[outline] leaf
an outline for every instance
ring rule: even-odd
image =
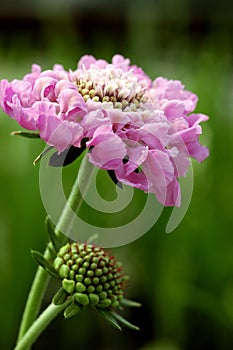
[[[40,138],[40,136],[38,132],[32,132],[18,131],[14,131],[10,134],[13,136],[20,136],[28,138]]]
[[[48,243],[47,247],[49,251],[49,253],[52,259],[54,259],[57,255],[57,253],[51,243],[52,242],[48,242],[49,244]]]
[[[68,296],[64,289],[61,287],[54,296],[52,300],[52,302],[56,305],[60,305],[64,303],[67,299]]]
[[[119,181],[118,180],[115,174],[115,171],[113,170],[107,170],[108,174],[109,175],[111,179],[114,183],[116,185],[120,188],[122,189],[123,187],[122,188],[122,183]]]
[[[125,298],[123,298],[120,302],[121,305],[129,307],[140,307],[143,305],[139,303]]]
[[[33,257],[39,265],[45,269],[48,268],[48,267],[50,264],[44,257],[41,253],[34,250],[31,250],[31,253]]]
[[[102,309],[96,308],[96,309],[100,315],[114,327],[119,330],[123,330],[122,329],[115,318],[111,313],[112,312]]]
[[[44,257],[41,253],[34,250],[31,250],[31,253],[36,262],[43,268],[53,277],[60,280],[60,276],[57,273],[54,268]]]
[[[66,150],[60,153],[56,152],[51,156],[49,161],[49,165],[55,167],[61,167],[66,166],[70,164],[76,160],[82,153],[86,148],[86,146],[85,144],[80,147],[77,147],[71,146],[68,151]]]
[[[125,326],[125,327],[129,328],[133,330],[140,330],[140,328],[134,325],[128,321],[120,315],[117,313],[113,311],[110,311],[111,315]]]
[[[54,248],[55,252],[59,252],[58,251],[61,245],[59,241],[58,237],[55,232],[55,226],[52,222],[49,216],[47,216],[45,220],[45,223],[50,240]]]

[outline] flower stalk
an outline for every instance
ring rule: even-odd
[[[50,322],[58,316],[58,314],[62,312],[71,302],[72,301],[68,300],[66,302],[61,305],[55,305],[52,303],[44,310],[25,334],[19,341],[15,348],[15,350],[25,350],[30,349],[33,344],[40,335],[50,323]]]
[[[68,233],[72,226],[71,213],[73,217],[73,212],[78,212],[82,204],[83,199],[82,195],[86,194],[80,191],[80,186],[85,192],[85,188],[87,190],[93,171],[93,167],[91,163],[89,163],[88,158],[84,157],[79,170],[78,175],[74,183],[66,205],[63,210],[59,220],[57,224],[57,228],[55,228],[55,232],[59,240],[61,245],[64,244],[67,239],[66,237],[62,235],[61,230]],[[45,270],[39,266],[32,285],[26,304],[21,323],[18,335],[17,344],[30,327],[36,318],[38,314],[44,294],[48,284],[50,277],[46,270]],[[49,260],[51,257],[49,246],[48,245],[44,253],[44,257]]]

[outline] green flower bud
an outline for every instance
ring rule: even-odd
[[[66,253],[63,258],[64,258],[64,260],[68,261],[70,258],[70,254],[68,253]]]
[[[95,271],[95,275],[99,277],[103,274],[103,271],[100,269],[96,269]]]
[[[106,290],[110,288],[110,284],[108,283],[104,283],[103,288],[104,286],[105,291]]]
[[[83,267],[87,269],[89,267],[89,263],[90,262],[86,261],[83,263]]]
[[[120,301],[124,293],[125,281],[118,264],[112,256],[108,252],[101,248],[86,244],[80,244],[73,242],[75,243],[68,243],[60,249],[53,263],[53,267],[60,277],[62,281],[62,287],[68,297],[72,297],[73,302],[82,306],[91,305],[101,309],[108,308],[109,310],[120,306]],[[75,311],[73,307],[65,313],[68,315],[68,311],[72,314]]]
[[[101,300],[100,304],[99,302],[99,307],[104,308],[109,307],[110,306],[112,302],[111,299],[107,299],[107,298],[103,300]]]
[[[90,293],[89,296],[90,304],[94,306],[98,304],[99,302],[99,296],[96,294]]]
[[[69,272],[69,276],[67,276],[71,279],[74,279],[75,273],[74,271],[70,270]]]
[[[97,267],[98,266],[97,263],[92,263],[90,267],[92,270],[95,270]]]
[[[112,307],[115,308],[119,307],[120,304],[119,301],[112,301],[111,304]]]
[[[65,310],[64,313],[64,317],[67,319],[72,317],[78,314],[80,311],[82,307],[81,305],[74,302],[68,306]]]
[[[60,268],[59,270],[59,274],[61,278],[65,278],[68,277],[69,273],[70,270],[68,266],[63,264]],[[55,269],[55,266],[54,267]]]
[[[84,284],[87,285],[91,285],[92,281],[92,279],[88,277],[87,276],[84,280]]]
[[[95,285],[99,284],[99,278],[98,277],[94,277],[92,280],[92,283]]]
[[[107,293],[104,291],[103,291],[99,293],[99,297],[102,299],[106,299],[107,297]]]
[[[59,270],[63,263],[63,259],[59,257],[56,257],[54,261],[54,267],[56,271]]]
[[[94,275],[94,271],[90,270],[87,271],[87,276],[89,277],[93,277]]]
[[[94,255],[92,261],[93,263],[98,265],[100,258],[95,256]]]
[[[76,284],[76,291],[81,293],[85,291],[86,291],[86,287],[83,283],[79,282],[77,283]]]
[[[89,299],[87,294],[79,293],[75,293],[74,296],[76,301],[80,304],[84,306],[88,305],[89,303]]]
[[[74,292],[75,286],[75,281],[73,280],[69,280],[65,278],[64,278],[62,282],[63,289],[69,294],[72,294]]]
[[[84,278],[84,276],[82,275],[76,275],[75,278],[77,282],[82,282]]]
[[[86,268],[82,267],[80,268],[79,269],[79,274],[80,274],[84,275],[86,272]]]
[[[103,289],[103,286],[102,285],[98,285],[96,288],[96,292],[100,293]]]
[[[87,289],[88,294],[89,293],[93,293],[95,291],[95,287],[92,285],[90,285]]]
[[[100,280],[102,284],[106,282],[107,280],[107,276],[102,276],[100,279]]]

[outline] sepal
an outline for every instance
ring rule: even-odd
[[[122,330],[121,326],[118,324],[117,320],[113,316],[109,310],[107,310],[96,308],[96,309],[101,316],[114,327],[119,330]]]
[[[128,299],[124,298],[123,297],[120,303],[122,306],[133,307],[141,307],[142,305],[142,304]]]
[[[15,136],[21,136],[27,138],[40,138],[40,136],[38,132],[34,132],[18,131],[14,131],[10,133],[12,134],[10,135]]]
[[[34,167],[38,161],[39,162],[43,156],[45,156],[50,150],[54,148],[54,146],[50,146],[48,147],[42,152],[37,156],[33,162]]]
[[[115,171],[113,170],[107,170],[107,172],[110,178],[113,182],[114,184],[118,186],[118,187],[122,189],[123,187],[122,188],[122,183],[118,180],[115,174]]]
[[[85,142],[81,147],[77,147],[71,146],[68,151],[66,150],[62,152],[56,152],[53,154],[52,155],[49,160],[49,165],[53,167],[61,167],[66,166],[70,164],[76,160],[83,152],[86,148]]]
[[[52,302],[56,305],[60,305],[64,303],[67,299],[68,295],[63,288],[60,288],[54,296],[52,300]]]
[[[40,252],[33,250],[31,250],[31,253],[36,262],[43,268],[53,277],[60,280],[60,278],[58,274],[55,270],[53,266],[48,262]]]
[[[126,327],[133,330],[140,330],[140,328],[134,325],[124,318],[119,314],[114,311],[110,311],[111,316],[121,323]]]
[[[45,223],[50,240],[55,251],[56,254],[60,248],[61,245],[59,241],[58,237],[55,232],[55,225],[54,225],[48,215],[45,220]]]
[[[74,301],[64,310],[64,312],[63,316],[64,314],[65,319],[68,319],[75,316],[80,312],[83,307],[79,304]]]

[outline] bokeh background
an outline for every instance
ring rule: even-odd
[[[112,249],[113,253],[122,261],[131,278],[127,293],[129,298],[142,302],[143,307],[132,311],[125,310],[125,316],[141,328],[140,332],[125,330],[119,333],[94,313],[85,311],[73,319],[65,321],[59,316],[40,337],[33,349],[42,350],[55,349],[59,350],[90,349],[107,350],[111,349],[168,350],[230,350],[233,346],[233,211],[232,203],[233,193],[232,179],[233,171],[233,1],[197,0],[110,0],[49,0],[32,1],[26,0],[7,0],[0,3],[0,79],[22,78],[30,69],[32,63],[38,63],[45,69],[51,68],[54,63],[62,63],[66,69],[75,69],[77,60],[85,53],[109,60],[116,52],[130,58],[132,63],[142,67],[153,78],[161,75],[168,78],[182,80],[186,87],[199,95],[198,111],[210,116],[210,121],[203,126],[204,134],[200,140],[210,148],[210,157],[201,166],[193,161],[194,177],[194,189],[191,203],[187,213],[180,225],[170,234],[165,234],[165,228],[171,209],[164,210],[159,220],[147,234],[127,246]],[[34,141],[10,136],[10,132],[19,129],[18,125],[0,111],[0,348],[4,350],[13,349],[21,316],[29,288],[37,267],[30,254],[31,248],[43,251],[47,238],[44,227],[45,211],[40,197],[39,182],[39,166],[32,166],[33,159],[45,148],[41,140]],[[44,306],[49,303],[56,285],[51,284],[44,301]],[[74,172],[72,164],[66,172],[71,179]],[[105,190],[111,194],[111,185]]]

